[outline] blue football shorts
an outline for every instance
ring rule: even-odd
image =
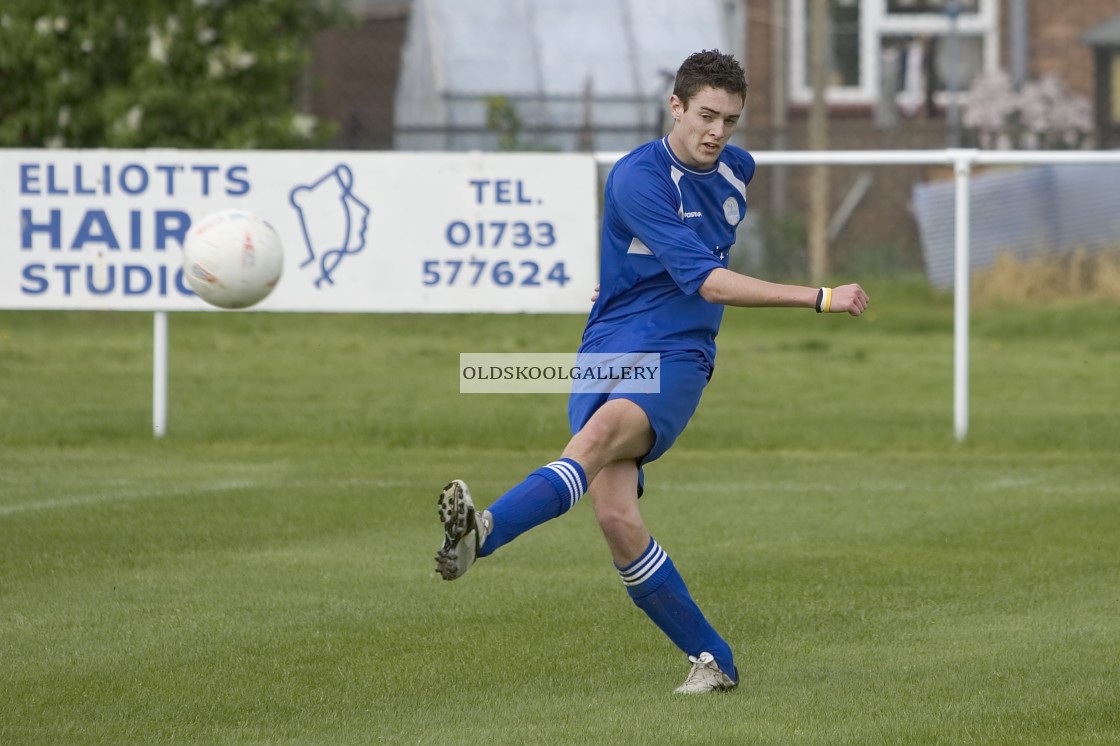
[[[639,467],[660,457],[670,448],[683,431],[695,412],[704,389],[712,375],[712,368],[701,354],[693,352],[669,352],[660,355],[660,393],[579,393],[570,395],[568,409],[571,432],[576,434],[602,405],[612,399],[621,398],[633,401],[646,413],[655,435],[653,447],[639,462]],[[644,489],[644,475],[640,473],[639,496]]]

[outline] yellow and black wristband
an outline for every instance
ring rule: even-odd
[[[825,287],[821,287],[818,292],[815,304],[816,313],[829,313],[830,311],[832,296],[832,288]]]

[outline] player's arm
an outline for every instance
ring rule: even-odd
[[[716,268],[711,271],[700,287],[699,293],[707,302],[740,307],[799,307],[816,308],[821,288],[774,283],[738,273],[724,268]],[[857,317],[868,307],[868,296],[857,283],[831,288],[826,308],[820,309],[835,313],[846,312]]]

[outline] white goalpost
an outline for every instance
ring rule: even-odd
[[[1120,165],[1120,151],[988,151],[973,149],[948,149],[944,150],[834,151],[751,151],[760,167],[784,165],[795,166],[830,165],[859,166],[894,165],[947,165],[953,168],[955,185],[954,240],[954,307],[953,428],[955,438],[960,442],[966,438],[969,426],[969,306],[971,240],[970,227],[970,202],[972,170],[975,165],[1037,165],[1060,164],[1083,165]],[[598,153],[595,160],[604,165],[613,164],[623,153]]]

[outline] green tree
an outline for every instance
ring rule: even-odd
[[[311,37],[320,29],[345,22],[345,0],[6,0],[0,3],[0,146],[37,147],[159,147],[284,148],[317,145],[330,135],[328,126],[297,108],[294,90],[309,61]]]

